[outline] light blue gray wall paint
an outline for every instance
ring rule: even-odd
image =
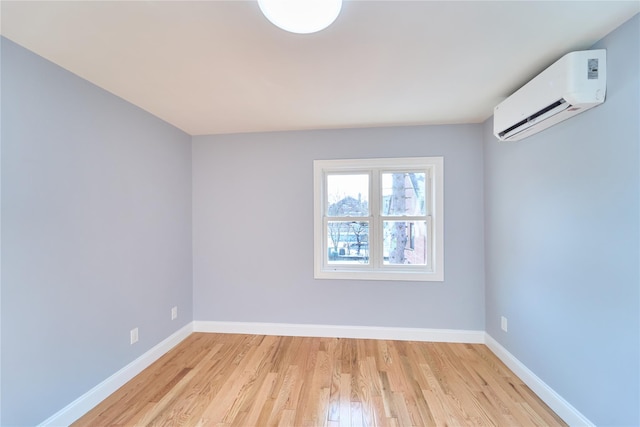
[[[209,321],[279,322],[288,323],[484,330],[484,301],[482,175],[482,129],[480,125],[359,129],[206,136],[193,137],[194,320]],[[328,280],[313,280],[313,159],[399,157],[406,156],[444,156],[445,186],[445,282],[407,282]]]
[[[1,249],[2,245],[1,228],[2,230],[2,196],[1,198],[2,192],[1,190],[2,186],[2,166],[1,155],[2,151],[1,148],[2,122],[1,118],[2,104],[1,100],[2,84],[1,71],[0,74],[0,426],[2,426],[2,387],[2,317],[1,313],[2,301],[2,271],[1,267],[2,263]],[[0,53],[0,71],[2,68],[2,56]],[[0,48],[1,50],[1,43]]]
[[[486,330],[524,364],[594,423],[603,426],[639,426],[640,329],[639,290],[639,179],[640,113],[639,20],[637,16],[593,47],[607,49],[607,98],[604,104],[520,142],[500,143],[491,135],[492,120],[485,122],[486,286]],[[508,317],[508,334],[500,330],[500,315]]]
[[[33,425],[49,417],[192,320],[191,233],[191,164],[190,136],[3,38],[2,43],[2,354],[2,425]],[[140,342],[132,347],[129,343],[129,330],[139,326]],[[170,321],[170,308],[178,304],[180,311],[179,321]]]

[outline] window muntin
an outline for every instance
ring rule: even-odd
[[[315,239],[315,278],[379,279],[384,280],[418,280],[443,281],[443,254],[442,193],[443,159],[439,157],[417,158],[344,160],[320,160],[314,162],[314,181],[315,203],[314,217]]]

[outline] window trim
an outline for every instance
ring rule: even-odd
[[[399,281],[444,281],[444,182],[444,157],[407,157],[405,158],[342,159],[334,160],[314,160],[314,278],[319,279],[382,280]],[[372,178],[369,187],[369,217],[351,217],[355,220],[369,221],[369,245],[382,245],[382,239],[373,223],[387,219],[411,219],[411,216],[390,217],[382,215],[381,201],[380,177],[382,173],[396,171],[416,170],[427,171],[429,179],[425,186],[426,197],[431,208],[427,213],[427,229],[431,232],[430,257],[426,266],[408,265],[383,265],[383,259],[370,259],[367,265],[343,265],[327,264],[328,243],[325,222],[335,220],[339,221],[342,217],[327,217],[324,212],[326,196],[325,177],[327,173],[351,173],[364,172],[371,173]]]

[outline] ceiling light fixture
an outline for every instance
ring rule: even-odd
[[[259,7],[267,19],[280,28],[293,33],[305,34],[317,32],[326,28],[334,22],[339,14],[342,6],[342,0],[258,0]]]

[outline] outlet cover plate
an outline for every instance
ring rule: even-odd
[[[138,328],[135,328],[130,331],[130,344],[132,345],[138,341]]]

